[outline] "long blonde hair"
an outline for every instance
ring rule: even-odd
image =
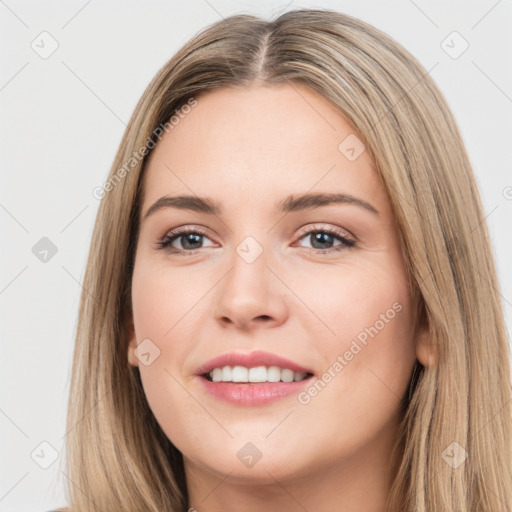
[[[471,166],[458,129],[445,100],[423,67],[390,37],[359,20],[337,12],[311,9],[290,11],[269,22],[250,15],[231,16],[208,27],[181,48],[155,76],[140,99],[125,132],[113,164],[96,219],[81,298],[72,373],[66,441],[69,511],[78,512],[101,510],[132,512],[173,512],[186,510],[187,495],[181,454],[163,433],[147,404],[137,368],[127,364],[128,325],[131,314],[130,290],[139,219],[142,176],[158,127],[166,124],[183,104],[207,90],[229,86],[248,87],[288,82],[304,84],[334,103],[359,134],[373,158],[392,205],[401,238],[403,253],[417,305],[417,322],[428,325],[437,363],[420,368],[411,381],[411,396],[405,402],[401,434],[401,456],[389,502],[390,510],[417,512],[464,511],[498,512],[512,510],[511,427],[509,348],[488,231]],[[449,462],[455,451],[462,463],[457,467]]]

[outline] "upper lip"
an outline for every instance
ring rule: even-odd
[[[268,352],[260,351],[247,352],[249,353],[237,352],[232,352],[224,354],[209,360],[197,369],[196,374],[201,375],[207,374],[215,368],[221,368],[225,366],[243,366],[249,368],[260,366],[277,366],[281,368],[291,369],[295,372],[310,373],[314,372],[292,361],[280,356]]]

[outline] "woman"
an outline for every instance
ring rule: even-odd
[[[416,60],[388,36],[357,19],[327,10],[295,10],[269,22],[247,15],[233,16],[211,26],[192,39],[159,71],[137,104],[104,187],[90,251],[79,316],[69,408],[67,446],[70,510],[177,511],[259,510],[428,511],[508,511],[512,510],[510,376],[507,340],[488,232],[471,167],[454,119],[437,87]]]

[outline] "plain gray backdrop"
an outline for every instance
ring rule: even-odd
[[[327,7],[353,15],[388,33],[419,59],[442,90],[460,126],[480,187],[499,272],[503,304],[509,328],[512,320],[512,244],[511,240],[512,202],[511,143],[512,125],[512,0],[450,1],[403,0],[399,1],[327,1],[239,2],[223,0],[157,1],[104,1],[31,2],[0,0],[0,33],[2,52],[0,71],[1,182],[0,193],[1,264],[0,269],[1,344],[0,367],[0,512],[41,512],[66,504],[63,484],[66,480],[64,461],[65,424],[73,345],[81,288],[92,229],[99,202],[91,192],[106,179],[123,132],[137,102],[150,80],[182,44],[207,25],[233,13],[253,13],[269,18],[282,11],[302,7]]]

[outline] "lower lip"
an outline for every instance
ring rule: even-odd
[[[267,404],[289,396],[298,394],[303,388],[311,382],[312,376],[301,381],[268,383],[246,383],[214,382],[210,381],[203,377],[199,377],[207,392],[216,398],[234,404],[244,406],[255,406]]]

